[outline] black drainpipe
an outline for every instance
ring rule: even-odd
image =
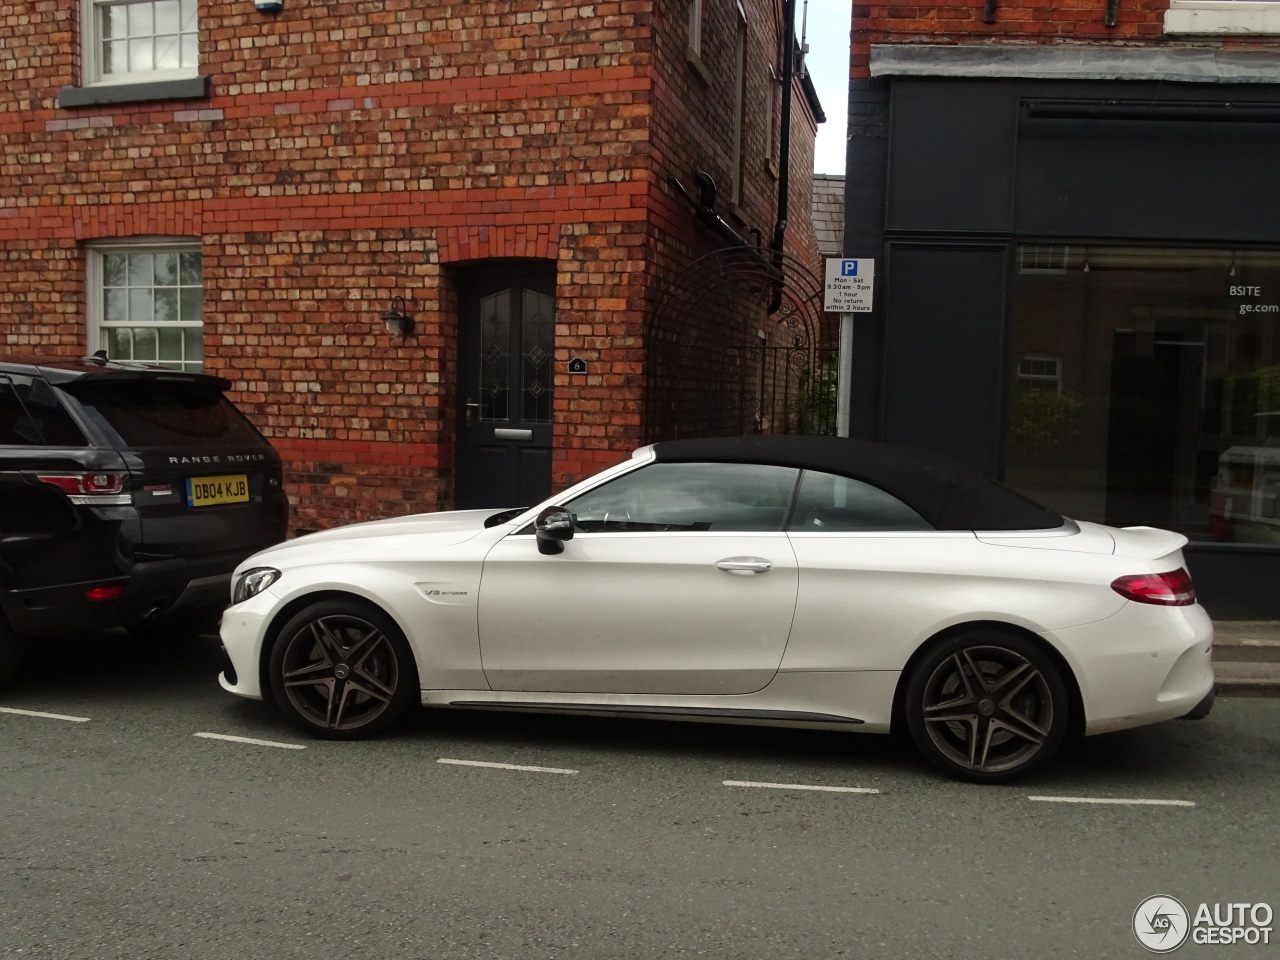
[[[784,31],[782,63],[782,97],[780,127],[780,145],[777,214],[777,221],[773,232],[772,247],[779,278],[783,276],[782,270],[785,234],[788,220],[789,180],[789,148],[791,121],[791,105],[795,58],[795,0],[783,0]],[[775,279],[769,313],[776,313],[781,306],[783,292],[782,279]]]

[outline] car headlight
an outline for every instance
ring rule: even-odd
[[[237,604],[245,601],[257,595],[276,581],[281,575],[281,571],[273,568],[262,567],[248,569],[238,577],[233,588],[232,604]]]

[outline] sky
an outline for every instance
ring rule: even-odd
[[[852,0],[808,0],[806,40],[809,46],[806,63],[827,120],[818,126],[815,154],[815,173],[845,174],[845,152],[849,74],[849,52]],[[805,0],[797,0],[797,33],[801,28],[805,12]]]

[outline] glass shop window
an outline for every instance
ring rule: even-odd
[[[1019,271],[1015,278],[1004,481],[1070,517],[1122,526],[1144,524],[1176,530],[1195,540],[1280,545],[1280,251],[1069,246],[1060,271]],[[1024,248],[1021,263],[1032,258]]]

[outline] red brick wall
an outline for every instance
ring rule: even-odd
[[[735,0],[704,0],[701,70],[687,57],[687,0],[655,0],[654,22],[672,25],[656,34],[653,54],[654,104],[651,144],[655,179],[650,218],[652,262],[655,296],[667,280],[695,258],[723,246],[727,242],[693,223],[688,202],[667,183],[674,176],[697,198],[691,172],[696,168],[709,172],[718,184],[717,210],[749,242],[769,246],[777,219],[778,167],[766,158],[778,156],[781,117],[774,91],[781,73],[782,17],[781,0],[743,0],[748,22],[742,158],[742,196],[735,210],[730,201],[733,87],[738,14]],[[816,122],[797,81],[793,90],[789,203],[791,215],[786,240],[786,252],[809,263],[817,257],[810,216]]]
[[[995,22],[983,22],[983,0],[945,0],[924,6],[907,3],[870,3],[854,0],[853,13],[852,77],[867,78],[870,45],[886,43],[1062,43],[1085,42],[1161,46],[1275,46],[1274,38],[1258,40],[1245,37],[1164,36],[1163,19],[1170,0],[1121,0],[1117,7],[1117,21],[1113,27],[1104,24],[1105,0],[997,0]]]
[[[802,90],[802,83],[796,79],[793,90],[790,147],[790,169],[788,199],[787,251],[803,261],[812,263],[819,277],[823,276],[823,262],[820,255],[812,218],[815,151],[817,120]]]
[[[654,0],[654,21],[668,27],[656,33],[653,55],[653,117],[651,142],[656,188],[653,203],[662,212],[651,220],[660,244],[673,243],[680,252],[672,255],[670,266],[682,265],[691,252],[717,248],[723,241],[707,237],[693,227],[687,213],[689,206],[666,182],[669,176],[677,177],[696,196],[691,174],[694,167],[708,171],[717,182],[719,211],[751,242],[769,243],[776,220],[777,166],[766,161],[778,152],[780,116],[773,93],[781,68],[781,0],[743,0],[748,25],[742,158],[742,195],[735,211],[731,205],[732,118],[738,14],[736,0],[704,0],[701,70],[688,58],[687,0]],[[811,201],[815,121],[797,81],[793,97],[789,204],[798,215],[791,219],[788,251],[805,257],[815,248],[807,214]]]
[[[723,165],[723,90],[703,90],[695,110],[672,94],[688,85],[682,1],[624,0],[583,5],[557,0],[449,4],[288,2],[279,17],[260,16],[246,0],[201,0],[200,72],[212,78],[210,98],[59,109],[58,89],[79,83],[79,5],[69,0],[3,0],[0,4],[0,48],[17,67],[0,93],[0,343],[7,352],[86,352],[84,244],[97,240],[152,236],[198,238],[204,256],[206,370],[232,379],[235,398],[286,457],[295,526],[304,529],[451,504],[457,334],[453,270],[489,257],[535,257],[556,262],[557,288],[554,485],[567,484],[625,455],[641,440],[645,315],[652,280],[706,242],[664,180],[697,162]],[[772,180],[749,167],[743,209],[749,225],[772,229]],[[394,295],[405,296],[417,327],[405,343],[387,334],[378,316]],[[763,43],[772,23],[769,0],[752,0],[753,42]],[[570,378],[562,372],[570,355],[588,360],[590,375]],[[671,35],[679,46],[675,86],[666,79]],[[718,18],[732,1],[707,0]],[[765,51],[750,60],[758,77]]]

